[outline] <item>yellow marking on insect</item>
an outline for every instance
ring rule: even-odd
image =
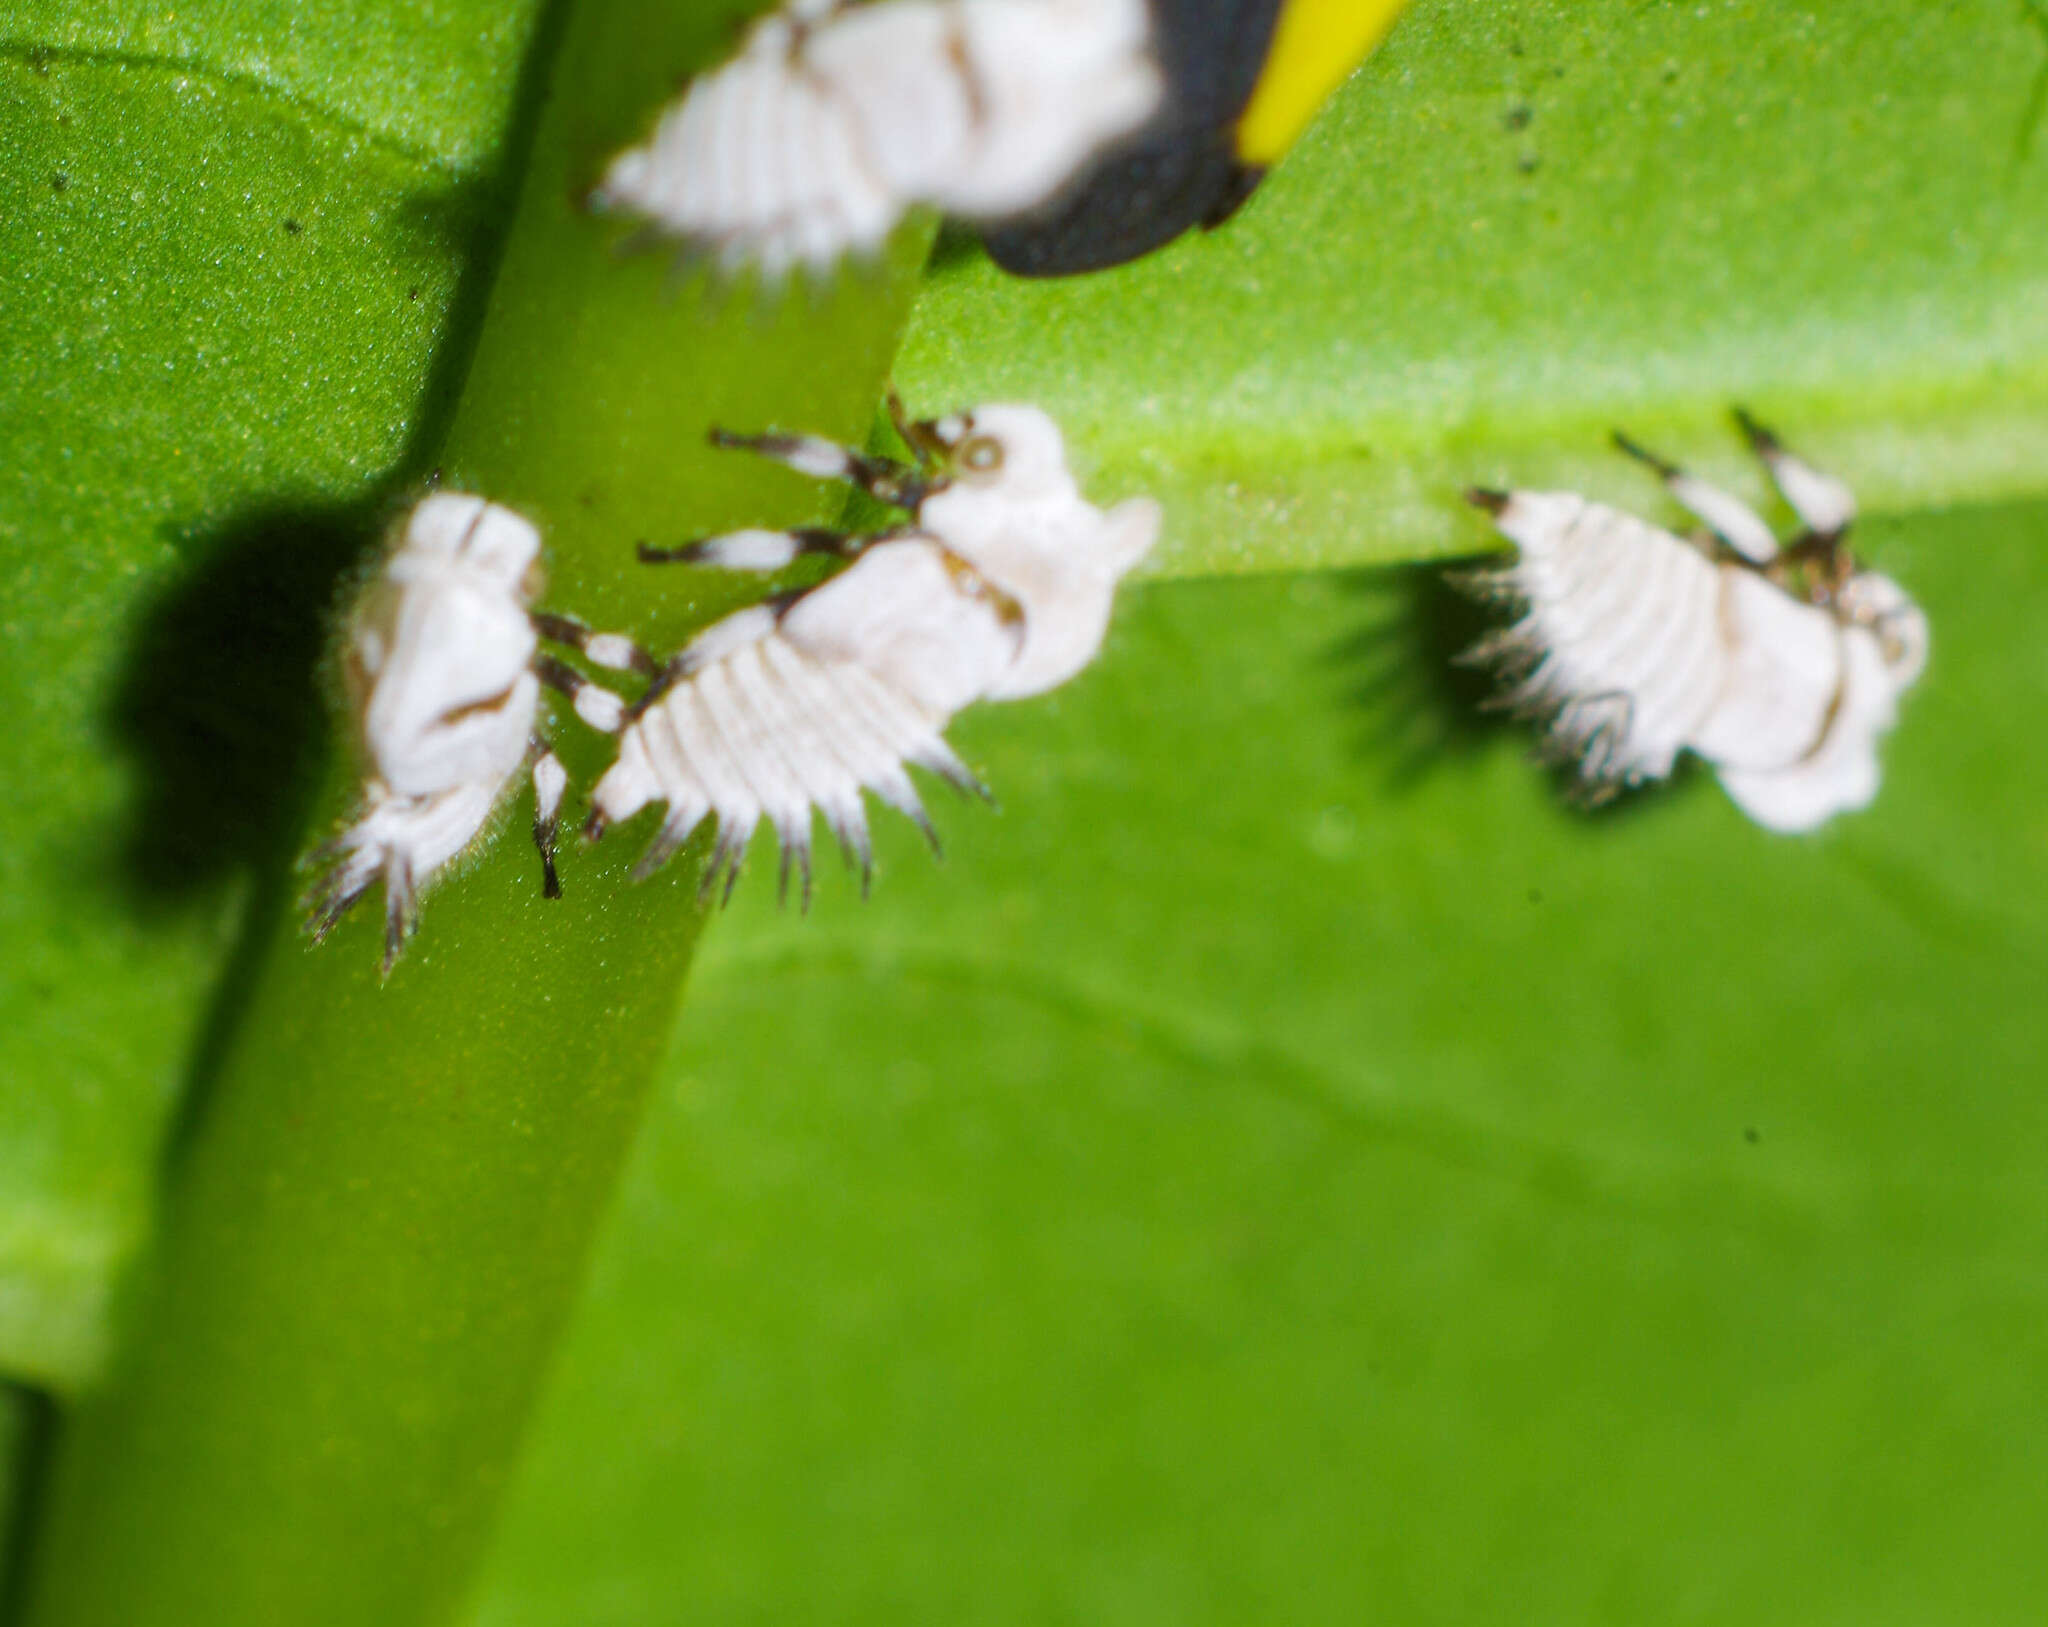
[[[1237,156],[1250,166],[1269,166],[1278,160],[1298,138],[1320,106],[1384,36],[1406,0],[1289,0],[1282,10],[1268,57],[1236,133]]]

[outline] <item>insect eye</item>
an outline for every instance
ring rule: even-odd
[[[967,470],[977,473],[991,473],[1001,468],[1003,461],[1003,450],[999,441],[987,436],[976,436],[965,442],[959,454],[959,462]]]

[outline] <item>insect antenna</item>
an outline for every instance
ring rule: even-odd
[[[1734,420],[1753,450],[1760,456],[1764,456],[1781,452],[1782,446],[1775,433],[1760,423],[1745,406],[1737,405],[1731,410]]]
[[[1634,440],[1621,430],[1616,429],[1611,432],[1613,446],[1624,454],[1648,467],[1663,480],[1668,482],[1680,478],[1682,472],[1679,468]]]

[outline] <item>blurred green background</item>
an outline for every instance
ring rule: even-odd
[[[2048,15],[2028,0],[1787,5],[1421,0],[1237,222],[1126,271],[1058,287],[1008,284],[958,242],[941,245],[895,373],[916,407],[1020,396],[1059,414],[1096,495],[1159,491],[1170,532],[1091,673],[1046,701],[968,714],[953,735],[1002,808],[937,803],[946,863],[889,825],[873,902],[828,876],[808,917],[776,909],[762,860],[705,934],[653,1101],[464,1619],[495,1624],[813,1620],[2032,1621],[2044,1592],[2048,989],[2048,651],[2038,633],[2048,503]],[[336,583],[418,462],[466,371],[516,174],[507,155],[532,8],[25,3],[0,41],[0,663],[12,795],[0,810],[0,1368],[17,1383],[9,1442],[27,1475],[61,1411],[109,1362],[120,1273],[147,1247],[180,1096],[231,1027],[256,895],[313,821],[323,699],[311,676]],[[1489,545],[1455,495],[1465,483],[1571,484],[1665,516],[1653,484],[1604,450],[1615,422],[1757,496],[1725,412],[1743,400],[1865,496],[1861,546],[1928,608],[1934,664],[1906,703],[1876,807],[1798,841],[1750,828],[1700,772],[1593,817],[1572,811],[1447,662],[1478,625],[1421,560]],[[526,920],[524,859],[496,853],[426,917]],[[723,319],[773,353],[797,325],[740,296]],[[702,608],[666,581],[642,628],[668,634]],[[618,856],[565,873],[602,906]],[[708,38],[746,6],[693,7]]]

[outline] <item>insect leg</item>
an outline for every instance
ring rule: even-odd
[[[552,899],[562,897],[556,865],[556,850],[561,805],[567,784],[567,769],[537,735],[530,744],[529,753],[535,797],[533,837],[543,863],[543,895]]]
[[[617,733],[625,722],[626,705],[619,696],[586,678],[579,672],[553,656],[543,654],[534,659],[533,670],[542,683],[568,697],[576,713],[586,724],[603,733]]]
[[[719,448],[752,451],[812,477],[847,482],[890,506],[915,509],[929,491],[930,483],[921,470],[883,458],[869,456],[818,437],[780,434],[741,435],[713,428],[710,443]]]
[[[920,466],[928,468],[945,460],[950,451],[949,442],[939,431],[940,420],[912,420],[898,393],[892,386],[886,398],[889,417],[896,432],[917,459]]]
[[[685,563],[736,571],[774,572],[809,554],[852,559],[879,538],[872,535],[853,534],[818,528],[800,528],[784,531],[749,529],[693,541],[673,548],[660,548],[641,541],[637,546],[638,558],[645,564]]]
[[[528,618],[539,637],[573,648],[596,664],[610,669],[652,676],[660,669],[657,659],[625,634],[595,632],[576,618],[552,613],[532,612]]]
[[[1814,536],[1832,541],[1841,537],[1856,517],[1856,502],[1847,485],[1819,471],[1787,451],[1772,432],[1752,417],[1745,409],[1735,408],[1736,421],[1756,454],[1762,460],[1782,496]]]
[[[1615,447],[1653,470],[1678,502],[1711,529],[1735,553],[1752,564],[1767,565],[1778,556],[1779,544],[1767,523],[1739,499],[1673,465],[1617,430],[1613,436]]]

